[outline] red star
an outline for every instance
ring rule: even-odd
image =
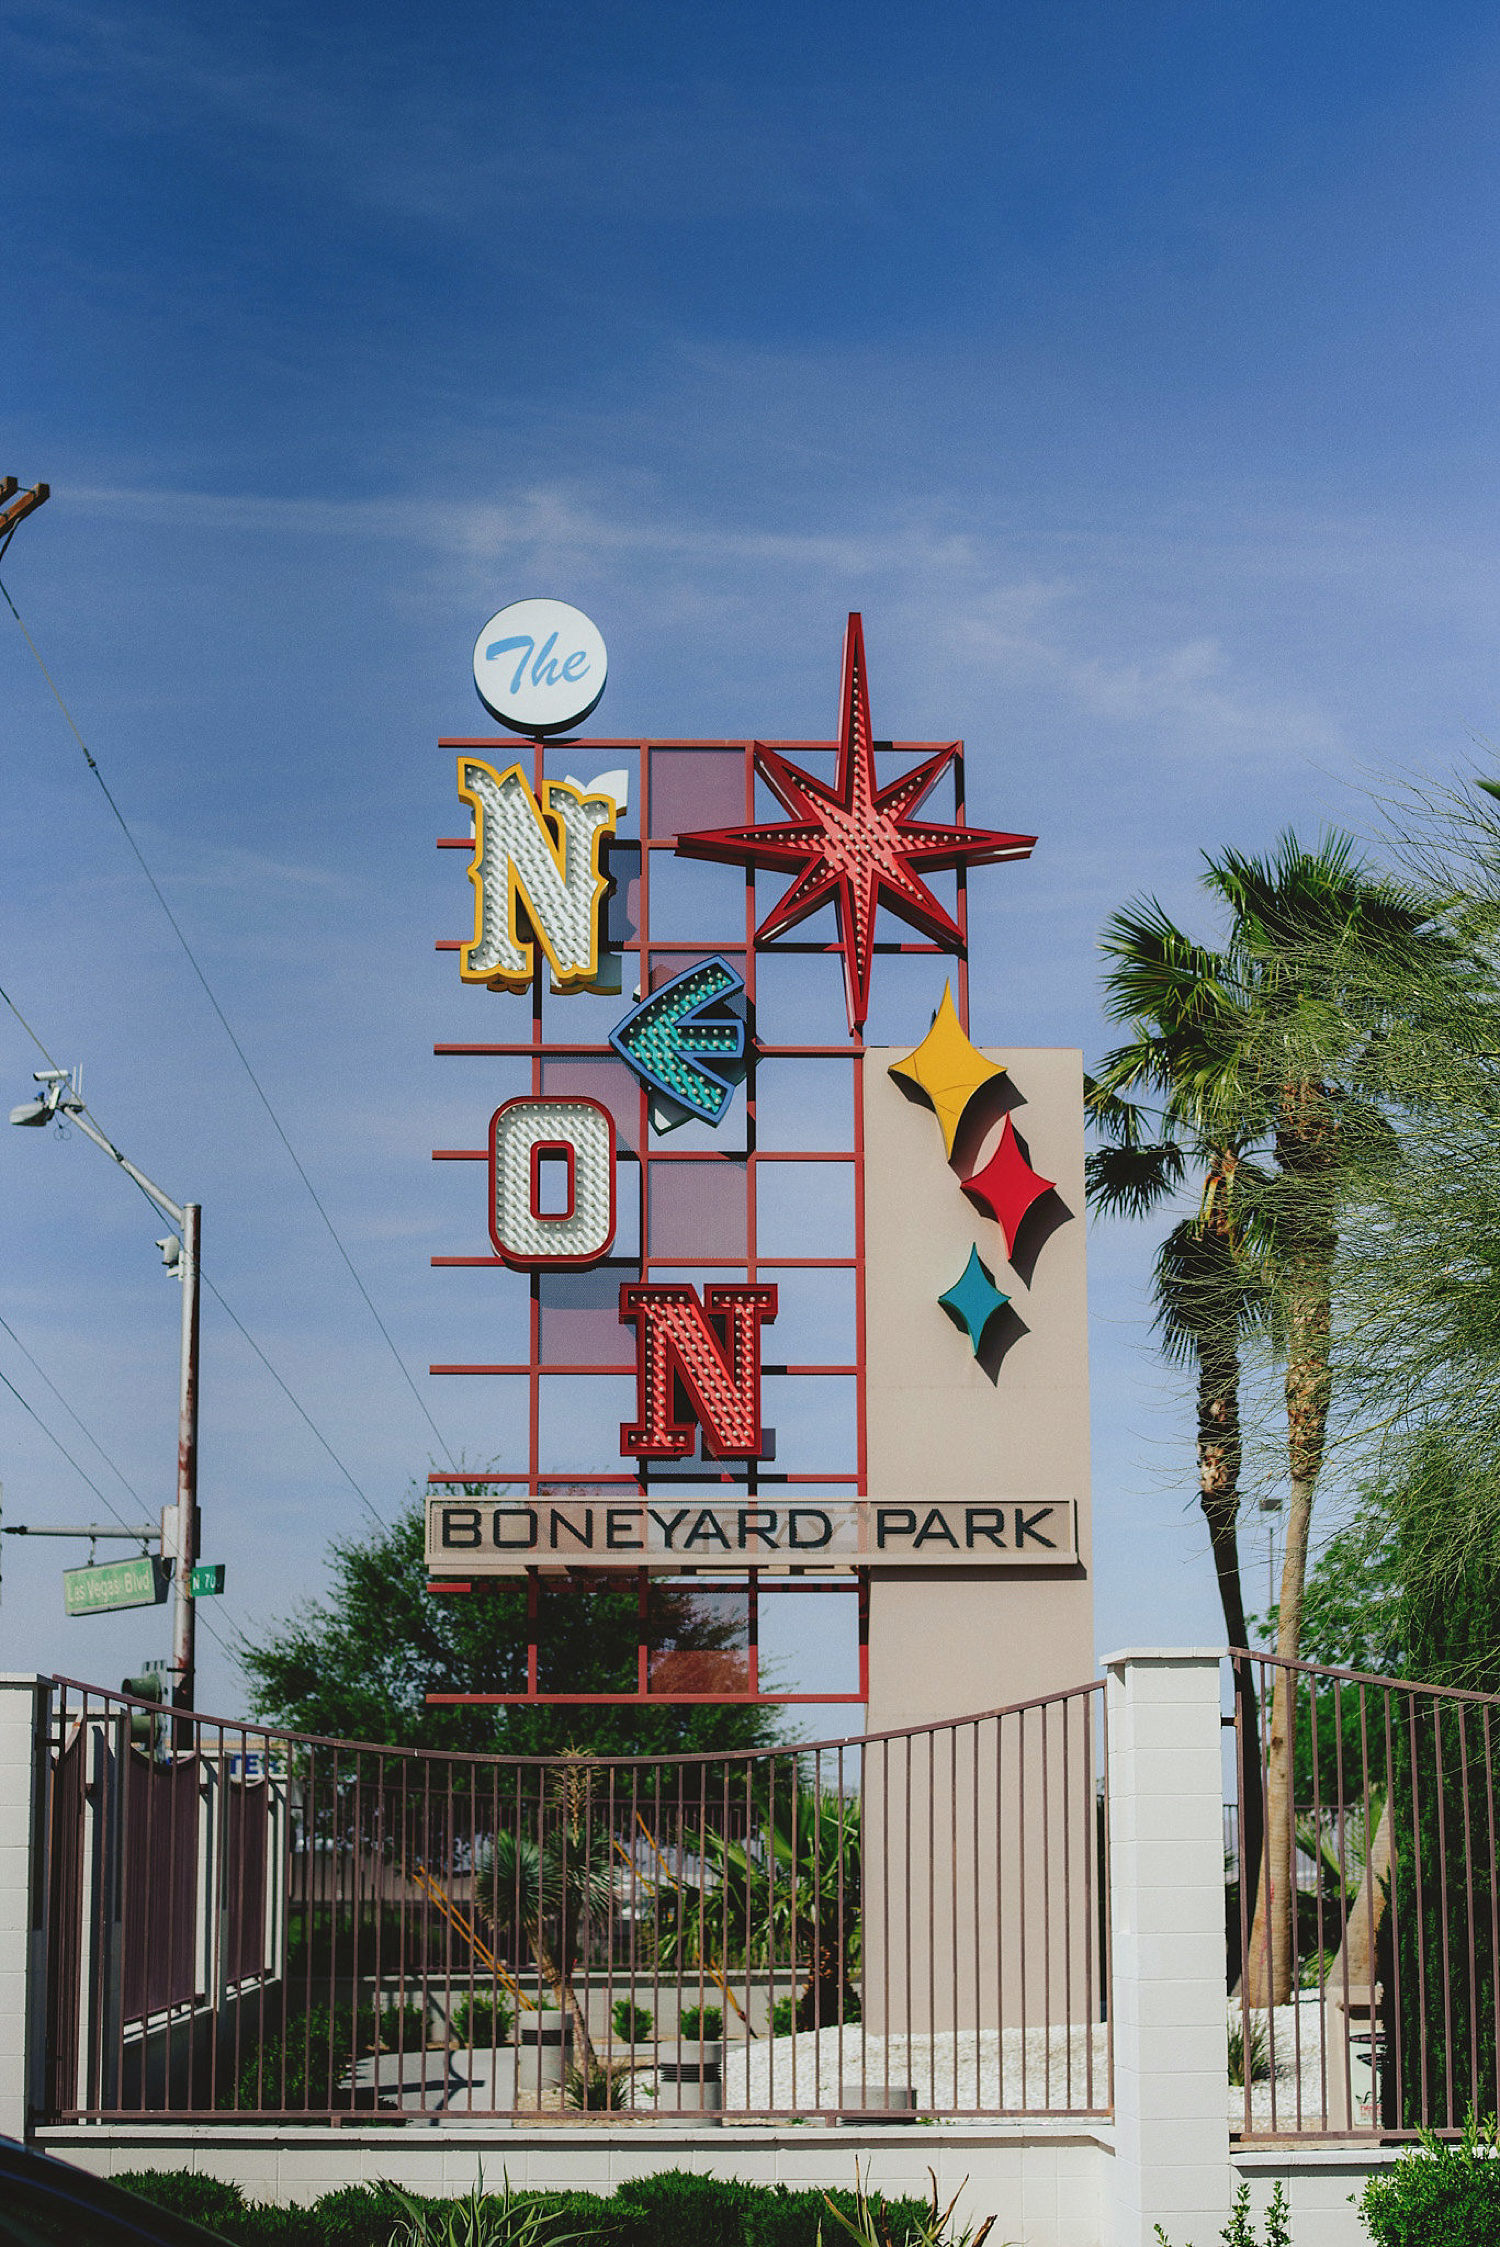
[[[793,823],[713,830],[678,836],[675,848],[684,855],[791,871],[797,876],[755,933],[758,943],[796,924],[831,899],[837,912],[851,1034],[859,1034],[868,1015],[877,908],[884,905],[947,950],[962,949],[962,932],[916,870],[1027,858],[1036,837],[918,821],[911,817],[955,758],[960,744],[951,743],[883,789],[877,787],[861,617],[849,616],[844,649],[840,734],[837,778],[832,788],[787,761],[771,743],[754,743],[757,769],[791,816]]]
[[[1005,1238],[1007,1258],[1012,1257],[1018,1232],[1030,1208],[1045,1194],[1053,1190],[1055,1184],[1036,1173],[1021,1150],[1009,1115],[1005,1117],[1000,1141],[988,1162],[963,1183],[964,1189],[999,1225]]]

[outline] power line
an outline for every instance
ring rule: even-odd
[[[0,1383],[17,1401],[122,1528],[131,1528],[119,1510],[71,1453],[52,1429],[10,1379],[0,1370]]]
[[[106,1465],[136,1502],[145,1508],[146,1503],[52,1380],[6,1319],[0,1315],[0,1327],[9,1337]]]
[[[201,1280],[286,1397],[306,1426],[352,1488],[370,1515],[372,1520],[381,1526],[381,1517],[362,1487],[280,1373],[200,1263],[199,1271]],[[47,1062],[49,1067],[54,1069],[59,1066],[45,1044],[4,987],[0,985],[0,999],[9,1010]],[[137,1186],[153,1213],[159,1215],[157,1205],[137,1180],[132,1180]],[[53,1389],[80,1427],[84,1425],[66,1404],[60,1393]],[[100,1450],[102,1457],[109,1458],[95,1442],[95,1448]],[[5,1330],[12,1333],[12,1339],[18,1339],[7,1325]],[[55,1386],[48,1380],[48,1387]],[[1,1318],[0,1325],[6,1325]],[[122,1474],[119,1479],[126,1481]],[[85,1426],[84,1433],[89,1434]],[[131,1486],[126,1482],[127,1490]],[[47,1379],[44,1373],[41,1378]]]
[[[202,1281],[337,1468],[344,1477],[378,1526],[383,1526],[381,1518],[359,1483],[296,1397],[270,1359],[238,1317],[201,1264],[200,1275]]]
[[[104,776],[97,761],[84,740],[7,588],[0,580],[0,590],[28,646],[113,815],[267,1115],[411,1393],[450,1465],[455,1464],[447,1443],[311,1179],[296,1152],[264,1088],[214,992]]]

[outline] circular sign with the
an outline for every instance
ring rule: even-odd
[[[497,612],[482,629],[475,644],[473,664],[477,691],[486,708],[506,727],[524,734],[547,735],[566,731],[588,717],[599,702],[606,684],[607,654],[601,633],[579,609],[558,600],[528,599],[515,602]]]

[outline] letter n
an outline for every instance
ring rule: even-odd
[[[459,948],[462,979],[520,992],[531,986],[535,950],[527,935],[535,935],[548,959],[556,987],[566,991],[597,980],[602,906],[610,882],[601,867],[602,844],[615,830],[617,807],[608,795],[582,792],[566,781],[546,781],[542,786],[545,814],[518,763],[497,774],[487,763],[465,757],[458,761],[458,794],[473,810],[476,846],[469,870],[476,901],[474,938]]]
[[[779,1290],[773,1285],[708,1284],[701,1304],[694,1286],[683,1283],[631,1284],[621,1287],[620,1318],[637,1326],[638,1417],[620,1428],[623,1457],[682,1458],[692,1453],[695,1423],[702,1428],[704,1454],[713,1457],[754,1458],[762,1455],[760,1326],[776,1317]]]

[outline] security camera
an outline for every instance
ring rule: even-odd
[[[168,1271],[176,1272],[180,1264],[181,1254],[181,1240],[176,1234],[171,1234],[157,1240],[155,1244],[161,1252],[163,1264]]]

